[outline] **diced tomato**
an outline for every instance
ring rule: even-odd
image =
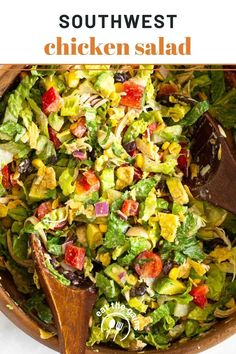
[[[136,82],[130,81],[126,81],[123,85],[123,90],[126,95],[122,96],[120,102],[120,104],[126,106],[138,109],[141,109],[142,107],[142,102],[144,91],[144,87],[135,83]]]
[[[47,201],[42,203],[41,203],[36,210],[36,217],[40,220],[44,218],[45,216],[46,215],[52,211],[52,203],[51,201]]]
[[[56,150],[58,150],[60,148],[61,144],[60,140],[57,137],[56,132],[52,127],[48,127],[48,130],[50,139],[53,143]]]
[[[124,201],[121,208],[121,212],[127,216],[134,216],[138,214],[139,203],[131,199],[129,199]]]
[[[42,99],[42,108],[45,114],[48,115],[53,112],[58,112],[61,102],[61,97],[58,92],[54,87],[52,87],[49,89],[43,94]]]
[[[154,122],[150,124],[147,129],[149,131],[149,135],[152,135],[156,130],[159,124],[156,122]],[[147,131],[143,134],[145,138],[146,137],[148,136],[148,132]]]
[[[7,165],[3,167],[1,171],[2,173],[2,184],[5,189],[9,189],[11,188],[10,177],[10,170],[9,165]]]
[[[200,285],[196,287],[193,287],[191,291],[190,290],[190,294],[193,298],[194,303],[201,308],[204,308],[206,305],[208,301],[207,300],[206,294],[209,292],[209,289],[207,285]]]
[[[66,246],[65,253],[65,263],[76,269],[81,270],[79,271],[83,270],[85,258],[85,252],[86,254],[85,248],[78,247],[71,244],[69,244]]]
[[[87,170],[89,171],[84,172],[82,177],[76,182],[76,189],[77,193],[81,194],[89,191],[90,192],[95,192],[99,190],[100,188],[100,181],[93,171],[91,170]]]
[[[73,123],[70,127],[70,131],[72,134],[78,138],[80,138],[84,136],[87,130],[86,125],[86,119],[83,117],[81,117],[77,122]]]
[[[158,90],[156,98],[157,100],[171,95],[172,95],[177,92],[177,86],[174,84],[169,84],[165,83],[167,84],[162,84],[160,87],[159,92]]]
[[[190,151],[188,149],[184,148],[182,148],[180,152],[180,154],[177,160],[178,164],[178,168],[183,172],[186,177],[188,177],[189,170],[190,156]]]
[[[135,270],[137,274],[145,278],[154,278],[158,277],[162,270],[163,265],[160,256],[153,252],[149,251],[145,251],[141,253],[140,253],[136,259],[135,262]]]

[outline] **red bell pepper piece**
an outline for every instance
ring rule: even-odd
[[[207,299],[206,295],[209,291],[209,290],[208,286],[204,284],[205,285],[200,285],[192,288],[192,289],[189,294],[193,297],[193,300],[195,304],[201,308],[204,308],[208,302]]]
[[[121,208],[121,212],[127,216],[134,216],[138,214],[139,203],[131,199],[129,199],[124,201]]]
[[[126,106],[133,108],[140,109],[142,108],[142,102],[144,91],[144,87],[135,83],[135,82],[130,81],[126,81],[123,85],[123,90],[125,94],[121,97],[120,104]]]
[[[56,112],[58,112],[60,107],[61,101],[61,97],[58,92],[54,87],[52,87],[49,89],[43,94],[42,99],[42,108],[45,114],[48,115],[51,113]]]
[[[56,150],[60,149],[61,143],[61,142],[57,137],[56,132],[52,127],[48,127],[48,130],[50,139],[53,143]]]
[[[7,165],[2,168],[2,184],[5,189],[9,189],[11,188],[10,175],[10,170],[9,165]]]
[[[80,194],[88,192],[95,192],[99,190],[100,188],[100,181],[98,178],[95,174],[93,170],[89,170],[85,172],[84,172],[82,177],[76,182],[76,189],[77,193],[81,193]]]
[[[71,244],[69,244],[66,246],[65,253],[65,263],[71,266],[72,267],[77,269],[81,271],[84,267],[85,257],[85,252],[86,254],[85,248],[75,246]]]

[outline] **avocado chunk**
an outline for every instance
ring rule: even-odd
[[[99,246],[102,245],[103,242],[102,238],[102,234],[98,226],[93,224],[88,224],[87,227],[86,233],[88,245],[90,249],[95,249]]]
[[[183,293],[186,289],[185,285],[180,281],[179,280],[175,280],[168,278],[163,278],[156,283],[155,288],[155,289],[159,294],[164,295],[174,295],[178,294]]]
[[[115,92],[114,80],[113,75],[111,72],[105,72],[100,75],[94,85],[94,88],[99,91],[102,95],[103,96],[107,98],[111,95],[112,92]]]
[[[135,309],[141,313],[146,313],[148,307],[149,306],[145,304],[142,299],[140,299],[136,297],[132,298],[128,301],[129,306]]]
[[[127,280],[128,275],[125,269],[116,263],[112,263],[114,264],[109,265],[104,271],[106,275],[112,279],[119,285],[123,288]]]
[[[175,203],[180,204],[180,205],[187,204],[189,200],[188,195],[183,186],[180,179],[176,177],[169,177],[168,179],[167,177],[166,183],[168,187],[170,193]]]
[[[102,191],[110,190],[110,189],[114,188],[115,184],[114,170],[111,168],[105,168],[102,172],[100,179],[102,187]]]

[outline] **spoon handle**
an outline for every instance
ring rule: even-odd
[[[48,270],[45,265],[45,259],[40,242],[36,235],[31,235],[31,243],[36,269],[40,283],[52,311],[57,329],[59,342],[60,354],[85,354],[86,342],[88,335],[89,321],[95,301],[97,296],[96,292],[93,288],[79,289],[70,288],[61,284]]]

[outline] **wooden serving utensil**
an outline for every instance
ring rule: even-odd
[[[31,235],[31,242],[32,254],[39,279],[40,284],[52,311],[57,329],[59,344],[59,349],[61,354],[85,354],[86,342],[88,335],[89,322],[93,307],[97,297],[97,291],[93,285],[81,288],[64,286],[50,273],[45,264],[45,252],[38,237],[34,234]]]
[[[208,113],[206,113],[197,124],[193,134],[193,139],[191,151],[192,157],[192,161],[198,165],[200,169],[199,175],[193,179],[188,178],[187,183],[194,197],[207,201],[215,205],[223,208],[235,214],[236,214],[236,174],[235,145],[230,132],[225,132],[219,123]]]

